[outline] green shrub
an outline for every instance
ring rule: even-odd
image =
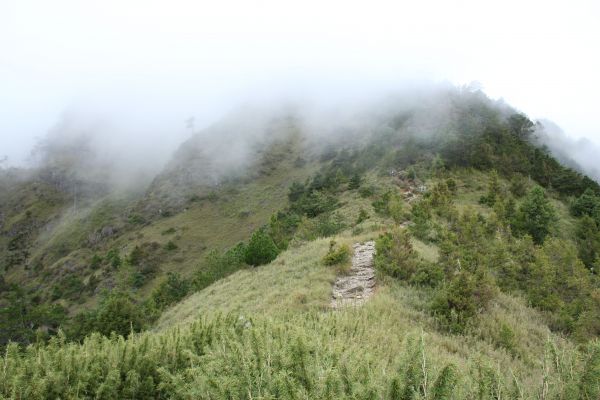
[[[527,183],[525,178],[520,174],[516,174],[511,180],[510,185],[510,191],[516,198],[520,198],[524,196],[527,192]]]
[[[343,264],[349,261],[351,252],[349,246],[345,244],[337,246],[339,245],[333,240],[330,241],[329,249],[327,253],[322,260],[324,264],[330,266]]]
[[[164,245],[164,249],[168,251],[173,251],[179,248],[178,247],[173,241],[169,241]]]
[[[416,237],[420,239],[425,241],[429,241],[430,237],[431,227],[431,208],[429,204],[426,200],[421,200],[412,204],[411,211],[411,219],[413,223],[409,228],[410,232]]]
[[[246,249],[245,262],[249,265],[256,266],[270,263],[272,261],[277,257],[279,251],[273,240],[263,228],[254,231]]]
[[[454,398],[453,395],[454,389],[458,382],[458,377],[459,375],[458,370],[454,364],[449,364],[443,368],[439,375],[435,381],[432,390],[432,399],[437,400],[450,400]]]
[[[300,215],[305,215],[311,218],[313,218],[323,213],[333,211],[338,205],[337,199],[330,194],[317,190],[311,190],[305,193],[290,205],[290,209],[294,212]]]
[[[209,251],[204,261],[198,268],[193,279],[193,285],[196,290],[200,290],[208,286],[214,282],[240,269],[245,265],[246,249],[246,245],[240,242],[235,246],[229,249],[222,254],[218,250],[214,250]]]
[[[360,187],[358,191],[361,198],[367,198],[372,196],[375,194],[375,190],[373,186],[364,186],[364,185]]]
[[[357,189],[361,186],[362,180],[361,176],[358,174],[354,174],[351,178],[349,182],[348,187],[349,190],[353,190]]]
[[[102,263],[103,260],[102,257],[97,254],[94,254],[91,259],[90,262],[90,268],[94,270],[99,268]]]
[[[374,263],[376,269],[386,274],[396,278],[406,280],[410,279],[417,270],[419,264],[419,260],[410,241],[410,236],[404,229],[397,229],[382,235],[376,240],[376,250]]]
[[[526,197],[519,209],[517,220],[517,226],[523,232],[530,235],[536,244],[541,244],[552,229],[553,224],[556,219],[556,213],[553,206],[549,202],[543,189],[539,186],[532,189]]]
[[[600,209],[600,198],[592,189],[588,188],[586,191],[571,204],[571,213],[575,216],[584,216],[582,215],[592,216],[592,217],[596,215]]]
[[[71,323],[67,330],[71,339],[79,340],[93,332],[97,332],[108,337],[113,333],[118,335],[127,336],[132,332],[139,332],[147,324],[147,319],[143,308],[135,302],[128,294],[118,291],[114,291],[109,294],[105,294],[100,303],[95,309],[79,314]]]
[[[472,273],[462,270],[447,283],[443,290],[436,295],[431,305],[431,310],[438,319],[442,327],[453,333],[463,333],[467,328],[474,317],[480,312],[486,309],[496,293],[496,287],[488,276],[484,272]]]
[[[369,218],[369,215],[365,209],[361,207],[359,211],[359,212],[355,225],[358,225],[363,222]]]
[[[435,287],[440,285],[444,281],[445,277],[445,271],[439,263],[432,263],[421,261],[417,266],[416,270],[410,278],[410,283],[419,286]]]
[[[109,264],[111,267],[116,268],[120,266],[121,266],[122,262],[121,258],[117,249],[112,249],[107,252],[105,259]]]
[[[336,213],[326,214],[320,215],[316,220],[316,229],[317,237],[326,237],[334,235],[340,232],[347,227],[343,217],[340,213],[334,212]]]
[[[276,214],[272,215],[269,223],[268,232],[277,247],[282,250],[286,249],[289,243],[300,223],[302,219],[299,215],[292,212],[287,212],[281,211]]]
[[[487,205],[493,207],[501,195],[501,190],[498,178],[498,175],[496,171],[492,171],[488,184],[488,190],[486,195],[481,197],[479,203]]]
[[[138,214],[130,214],[128,217],[128,221],[130,224],[137,225],[142,225],[146,223],[146,221],[144,217]]]
[[[164,281],[153,291],[151,296],[155,304],[159,309],[163,309],[167,306],[175,303],[183,299],[188,294],[190,287],[187,279],[181,277],[179,274],[170,272],[167,275],[167,279]]]

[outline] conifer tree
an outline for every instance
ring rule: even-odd
[[[278,249],[273,240],[265,231],[264,229],[259,229],[253,233],[246,250],[245,258],[245,262],[250,265],[255,266],[266,264],[270,262],[276,258],[278,254]]]
[[[518,227],[525,233],[530,235],[536,244],[541,244],[549,234],[556,216],[554,208],[548,200],[544,191],[541,187],[534,187],[529,193],[522,204],[519,210],[518,221]]]

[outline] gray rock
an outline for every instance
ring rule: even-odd
[[[352,260],[352,265],[349,275],[337,277],[333,286],[332,301],[331,306],[335,309],[347,306],[359,306],[363,304],[373,295],[376,283],[373,265],[373,257],[375,253],[375,244],[372,240],[363,244],[358,243],[353,245],[354,253]]]

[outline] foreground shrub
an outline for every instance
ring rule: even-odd
[[[334,240],[331,239],[329,249],[326,255],[324,256],[323,261],[324,264],[330,266],[343,264],[349,261],[351,252],[349,247],[346,243],[338,246]]]

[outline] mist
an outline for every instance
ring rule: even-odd
[[[428,1],[412,4],[378,1],[365,5],[343,1],[293,3],[266,1],[255,4],[227,1],[211,5],[188,1],[139,1],[92,4],[63,0],[49,3],[26,0],[8,0],[0,6],[0,156],[8,157],[2,165],[34,167],[53,161],[46,151],[50,143],[68,145],[82,139],[91,153],[81,153],[77,171],[84,175],[103,173],[105,179],[123,186],[149,181],[171,161],[180,145],[195,135],[223,135],[218,123],[245,108],[259,119],[293,106],[307,117],[305,130],[316,135],[337,131],[321,123],[327,118],[352,120],[363,106],[396,93],[423,92],[423,88],[474,83],[493,99],[501,99],[534,119],[552,120],[562,128],[561,139],[548,133],[550,140],[570,145],[549,145],[551,150],[567,149],[567,156],[598,180],[593,161],[600,138],[600,122],[596,117],[596,105],[600,103],[600,56],[593,50],[600,40],[600,9],[594,1],[577,1],[566,6],[559,3],[535,1],[524,4],[514,1],[488,6],[476,1],[446,2]],[[234,147],[216,139],[209,148],[220,155],[223,164],[241,166],[247,161],[249,142],[262,139],[258,121],[256,127],[243,126]]]

